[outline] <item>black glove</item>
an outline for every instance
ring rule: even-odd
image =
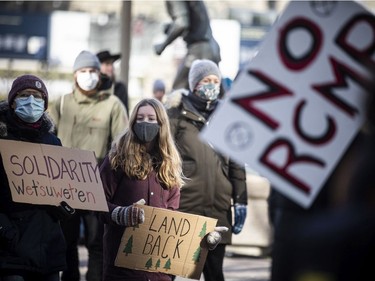
[[[16,227],[14,227],[8,217],[4,214],[0,214],[0,245],[7,249],[14,249],[16,244],[18,240],[19,235]]]
[[[64,201],[63,201],[57,206],[49,206],[48,209],[49,212],[55,220],[58,220],[63,221],[68,219],[74,215],[75,213],[75,209],[73,208]]]

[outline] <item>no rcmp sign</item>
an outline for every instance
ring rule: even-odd
[[[375,60],[375,17],[359,3],[351,1],[291,1],[262,42],[258,53],[238,75],[228,96],[223,104],[215,113],[209,124],[202,132],[201,137],[225,154],[257,171],[270,180],[272,187],[276,189],[305,208],[309,207],[345,152],[365,120],[365,103],[370,94],[370,80],[374,79]]]

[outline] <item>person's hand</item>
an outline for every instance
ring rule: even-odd
[[[2,246],[3,247],[10,250],[14,250],[15,249],[19,239],[19,235],[17,229],[14,227],[8,227],[0,226],[0,243]]]
[[[172,27],[172,23],[170,22],[165,24],[164,23],[163,30],[164,34],[167,35],[168,35],[168,34],[170,31]]]
[[[161,55],[164,50],[164,47],[162,43],[158,44],[155,44],[154,46],[154,50],[157,55]]]
[[[142,199],[130,206],[122,207],[116,207],[112,212],[111,217],[113,221],[119,225],[126,226],[135,226],[139,224],[142,224],[145,220],[145,214],[143,209],[135,205],[144,205],[146,200]]]
[[[246,218],[247,212],[247,206],[243,204],[239,204],[237,202],[234,206],[234,224],[232,228],[232,232],[235,234],[239,234],[242,230]]]
[[[228,228],[223,226],[219,226],[214,228],[214,231],[208,233],[206,240],[208,245],[208,249],[210,250],[214,250],[218,244],[219,244],[222,239],[222,232],[227,232],[228,230]]]
[[[58,206],[47,205],[46,207],[45,207],[47,211],[52,217],[54,220],[59,221],[64,221],[70,219],[75,213],[75,209],[68,204],[67,202],[63,201],[62,200]]]
[[[0,239],[3,239],[7,241],[11,241],[17,236],[17,232],[15,228],[10,226],[4,226],[0,225]]]

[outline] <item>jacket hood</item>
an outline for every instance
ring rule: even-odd
[[[197,97],[191,92],[185,89],[178,89],[168,94],[164,103],[166,110],[176,109],[181,107],[185,116],[194,120],[202,121],[206,122],[218,104],[219,100],[211,101],[206,101],[201,99]]]
[[[9,130],[14,127],[9,121],[9,116],[14,113],[12,113],[7,101],[1,101],[0,104],[0,138],[7,138],[9,134]],[[41,125],[39,129],[41,133],[53,133],[55,129],[55,127],[54,123],[51,118],[46,111],[43,115],[40,120],[41,124]],[[19,128],[21,129],[26,126],[23,126]]]
[[[182,97],[184,96],[188,96],[189,92],[187,89],[178,89],[176,90],[175,90],[165,96],[166,97],[165,100],[164,104],[166,109],[176,108],[180,106],[182,102]]]

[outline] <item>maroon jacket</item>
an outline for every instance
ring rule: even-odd
[[[148,206],[175,210],[179,208],[180,192],[180,188],[167,189],[160,184],[154,171],[144,180],[131,179],[125,175],[123,171],[111,169],[110,163],[107,156],[101,165],[100,170],[101,177],[106,198],[108,204],[109,212],[103,215],[105,226],[103,250],[103,281],[125,280],[130,281],[135,280],[164,281],[168,281],[172,280],[170,275],[123,268],[113,266],[125,227],[115,224],[111,219],[110,215],[116,206],[129,206],[143,198]]]

